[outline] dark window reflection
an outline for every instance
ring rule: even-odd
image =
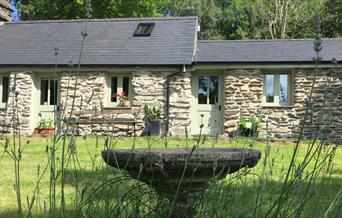
[[[219,84],[219,80],[217,76],[210,76],[209,87],[209,104],[214,104],[218,103],[218,96]]]
[[[41,90],[40,105],[47,105],[48,103],[48,90],[49,80],[45,79],[42,79],[41,82],[41,87],[40,85]]]
[[[207,104],[207,99],[208,83],[208,76],[199,76],[198,91],[198,104]]]
[[[56,105],[57,103],[57,94],[58,88],[57,84],[58,86],[57,80],[53,79],[51,80],[50,81],[50,105]]]
[[[126,94],[126,96],[129,96],[129,77],[123,77],[123,90]]]
[[[2,80],[2,103],[7,103],[8,99],[9,83],[9,77],[3,77]]]
[[[117,77],[112,77],[111,80],[111,102],[117,102],[117,98],[116,93],[117,95],[117,84],[118,80]]]

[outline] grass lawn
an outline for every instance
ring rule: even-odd
[[[141,190],[135,187],[142,187],[147,190],[145,186],[137,186],[134,180],[123,180],[111,183],[102,189],[97,189],[104,181],[115,178],[113,170],[105,166],[101,158],[101,152],[104,146],[104,139],[92,137],[85,138],[79,137],[76,141],[77,155],[69,156],[66,162],[66,180],[65,184],[66,216],[73,217],[77,216],[100,217],[136,217],[130,211],[138,211],[133,208],[139,204],[139,213],[144,214],[148,217],[158,217],[157,215],[149,214],[149,210],[154,210],[157,214],[167,202],[160,199],[151,191],[143,192],[143,196],[137,197]],[[230,175],[223,181],[213,183],[198,204],[198,213],[195,217],[264,217],[272,204],[280,194],[283,183],[292,155],[294,144],[290,141],[280,141],[270,142],[269,155],[264,154],[267,149],[266,141],[256,141],[246,138],[226,139],[216,141],[210,138],[199,146],[208,147],[232,147],[253,148],[262,151],[262,158],[256,167],[248,171]],[[313,184],[309,186],[308,180],[305,176],[310,177],[310,173],[314,166],[310,164],[302,177],[292,186],[280,212],[281,217],[291,217],[295,215],[295,209],[301,202],[306,201],[303,212],[299,217],[324,217],[325,213],[330,217],[342,217],[342,198],[335,199],[338,193],[342,188],[342,147],[337,147],[332,168],[327,172],[321,171]],[[23,139],[28,142],[24,150],[21,162],[20,172],[22,204],[25,212],[36,187],[35,202],[32,211],[33,217],[47,217],[49,204],[49,182],[50,176],[49,169],[44,173],[49,157],[46,146],[52,144],[50,139],[35,137]],[[15,181],[14,162],[8,154],[4,154],[4,147],[0,146],[0,217],[17,217],[16,193],[14,187]],[[169,138],[166,145],[165,139],[151,138],[138,138],[134,140],[130,138],[120,138],[112,142],[115,148],[131,148],[134,143],[134,147],[190,147],[195,143],[195,139]],[[57,177],[56,201],[59,208],[61,198],[60,187],[61,175]],[[297,157],[297,162],[300,163],[306,152],[307,144],[303,143],[300,147],[300,151]],[[77,212],[78,208],[82,207],[86,197],[93,200],[91,204],[87,205],[87,212]],[[57,147],[57,172],[60,168],[61,162],[61,146],[60,142]],[[308,199],[303,199],[306,190],[310,190]],[[37,185],[38,177],[43,175],[38,187]],[[145,199],[150,206],[146,206],[141,199]],[[89,198],[96,190],[100,193]],[[326,147],[323,152],[327,152],[331,147]],[[326,170],[328,166],[321,168]],[[329,209],[330,205],[336,205]],[[4,144],[3,138],[0,143]],[[335,200],[336,204],[331,204]]]

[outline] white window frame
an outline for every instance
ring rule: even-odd
[[[117,93],[121,93],[123,90],[123,79],[124,77],[128,77],[129,79],[129,92],[128,101],[131,102],[132,95],[131,76],[128,74],[108,74],[106,78],[106,96],[105,107],[118,107],[120,103],[118,99],[118,97],[116,102],[111,102],[111,83],[112,77],[117,77],[117,83],[118,81],[117,88]]]
[[[59,77],[51,76],[41,76],[39,79],[39,104],[41,107],[58,106],[59,102],[59,97],[60,85],[60,81]],[[41,81],[43,80],[48,80],[48,91],[47,96],[48,94],[48,98],[47,100],[48,104],[41,104],[41,98],[42,92]],[[50,105],[50,99],[51,95],[50,94],[51,90],[50,83],[51,80],[56,80],[57,82],[57,89],[56,104],[52,105]]]
[[[2,102],[3,86],[3,77],[7,77],[9,78],[9,82],[10,84],[10,79],[9,75],[5,75],[7,74],[3,75],[0,75],[0,108],[6,108],[7,102],[5,103]],[[8,93],[9,91],[10,93],[9,87],[8,88]],[[8,86],[10,85],[9,83]],[[9,97],[9,93],[8,94]]]
[[[263,78],[263,95],[262,102],[263,106],[278,107],[287,107],[292,106],[293,102],[292,103],[293,95],[293,77],[292,72],[286,71],[269,71],[264,73]],[[288,75],[288,87],[287,94],[288,98],[286,104],[281,104],[280,101],[280,75]],[[274,75],[274,102],[267,102],[266,99],[266,75]]]

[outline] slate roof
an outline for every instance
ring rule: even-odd
[[[88,35],[85,40],[83,56],[81,63],[85,65],[176,65],[191,64],[193,60],[197,27],[197,17],[169,17],[171,18],[117,19],[88,20],[86,31]],[[0,26],[0,65],[48,65],[55,64],[55,48],[59,48],[58,55],[58,64],[68,64],[70,60],[77,64],[80,51],[82,37],[81,32],[85,29],[86,22],[81,20],[63,21],[33,21],[14,23],[16,22],[7,22]],[[155,24],[153,31],[150,37],[133,37],[134,32],[139,22],[154,22]]]
[[[195,59],[195,62],[200,63],[301,63],[308,62],[312,63],[315,53],[313,49],[313,39],[301,39],[299,40],[256,40],[206,41],[199,41],[197,45],[197,51]],[[323,49],[320,54],[323,61],[327,61],[329,62],[334,58],[339,61],[342,61],[342,39],[323,39],[322,43]]]

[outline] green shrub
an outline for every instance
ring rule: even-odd
[[[160,106],[149,106],[145,104],[144,108],[145,118],[149,123],[152,119],[153,120],[161,119],[161,116],[162,110]]]
[[[246,117],[241,117],[239,123],[239,130],[242,136],[258,136],[261,126],[261,120],[259,117],[252,115],[254,116]]]
[[[36,128],[41,129],[48,129],[53,128],[53,120],[49,119],[41,119],[37,124]]]

